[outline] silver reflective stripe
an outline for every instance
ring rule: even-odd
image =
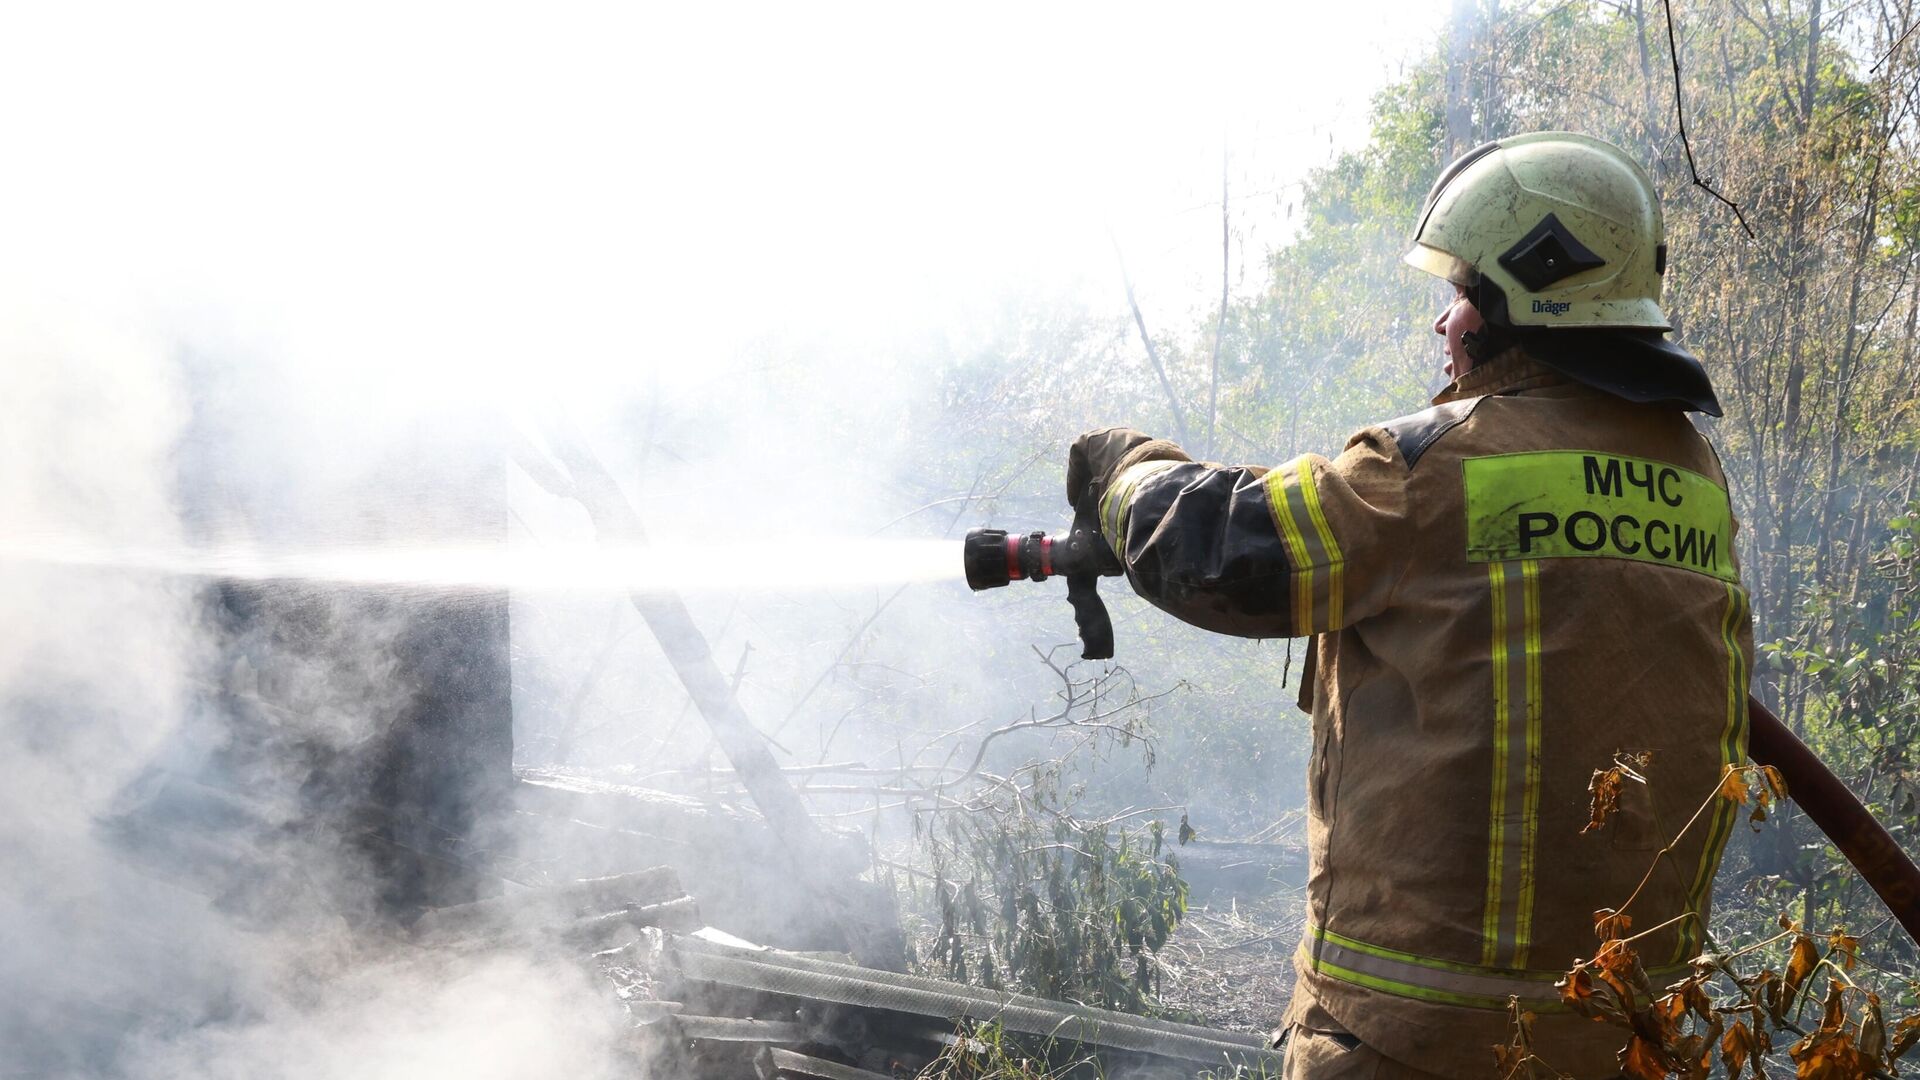
[[[1558,1012],[1566,1009],[1554,984],[1564,977],[1564,972],[1495,969],[1424,957],[1366,943],[1309,925],[1300,945],[1306,965],[1318,975],[1385,993],[1442,1004],[1491,1009],[1506,1009],[1509,998],[1518,998],[1523,1006],[1538,1012]],[[1648,972],[1650,980],[1658,987],[1684,973],[1685,967],[1670,967]]]
[[[1526,975],[1420,958],[1370,946],[1311,927],[1303,946],[1308,948],[1311,967],[1323,975],[1396,995],[1470,1007],[1505,1008],[1509,997],[1518,997],[1528,1008],[1552,1010],[1562,1007],[1553,984],[1561,973],[1548,972]]]

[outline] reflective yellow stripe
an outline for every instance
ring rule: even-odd
[[[1565,1009],[1553,984],[1565,973],[1479,966],[1427,957],[1370,944],[1309,924],[1305,929],[1300,948],[1304,964],[1317,974],[1393,995],[1441,1003],[1488,1009],[1506,1009],[1508,997],[1519,997],[1529,1009],[1545,1012]]]
[[[1267,473],[1266,481],[1270,512],[1293,560],[1294,570],[1291,583],[1294,606],[1294,631],[1298,634],[1312,633],[1313,570],[1302,531],[1293,516],[1286,485],[1287,466],[1283,465]]]
[[[1303,458],[1297,462],[1301,492],[1325,553],[1328,574],[1327,593],[1328,624],[1321,629],[1333,630],[1343,626],[1343,579],[1344,559],[1340,548],[1324,515],[1308,464]]]
[[[1524,587],[1525,629],[1526,761],[1520,897],[1513,960],[1515,967],[1526,967],[1531,941],[1531,919],[1535,897],[1538,820],[1541,780],[1542,717],[1540,675],[1541,627],[1537,560],[1528,560],[1521,563]]]
[[[1489,563],[1488,568],[1491,596],[1492,628],[1491,641],[1494,696],[1494,719],[1487,886],[1483,924],[1483,964],[1491,967],[1497,955],[1501,909],[1507,776],[1506,769],[1509,747],[1509,720],[1505,578],[1507,563]]]
[[[1292,576],[1294,633],[1304,634],[1334,629],[1344,625],[1344,557],[1323,510],[1308,457],[1301,456],[1267,473],[1266,484],[1270,512],[1287,548],[1293,567]]]
[[[1726,606],[1721,627],[1723,644],[1726,650],[1728,678],[1726,702],[1727,716],[1720,744],[1722,770],[1745,759],[1747,677],[1745,657],[1740,647],[1739,631],[1746,616],[1746,594],[1738,585],[1728,584]],[[1706,904],[1712,881],[1737,817],[1737,807],[1731,801],[1720,799],[1688,897],[1689,910],[1700,912]],[[1677,962],[1689,960],[1699,946],[1703,929],[1697,918],[1682,925],[1673,959]]]
[[[1102,534],[1116,552],[1125,552],[1126,527],[1130,524],[1130,513],[1133,496],[1140,483],[1150,476],[1182,463],[1173,460],[1162,459],[1138,463],[1124,470],[1109,486],[1101,501],[1099,517]]]
[[[1541,770],[1542,709],[1541,702],[1539,564],[1535,559],[1492,563],[1488,567],[1491,620],[1491,677],[1494,688],[1486,900],[1482,923],[1482,962],[1490,967],[1525,968],[1529,954],[1535,893]]]
[[[1518,997],[1526,1008],[1538,1012],[1559,1012],[1567,1009],[1554,986],[1565,972],[1477,966],[1427,957],[1366,943],[1308,924],[1299,947],[1303,962],[1315,974],[1393,995],[1467,1007],[1505,1010],[1510,997]],[[1648,971],[1653,985],[1664,985],[1687,970],[1683,965]]]

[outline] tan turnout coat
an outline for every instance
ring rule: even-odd
[[[1493,1074],[1493,1045],[1506,1041],[1509,996],[1537,1015],[1537,1048],[1546,1062],[1580,1077],[1614,1075],[1623,1032],[1565,1012],[1552,983],[1596,947],[1592,912],[1624,904],[1655,859],[1743,754],[1751,633],[1724,477],[1711,447],[1680,411],[1628,403],[1568,379],[1516,352],[1475,368],[1422,413],[1359,431],[1337,459],[1307,454],[1270,470],[1202,465],[1162,440],[1136,447],[1106,477],[1102,525],[1139,593],[1171,613],[1203,627],[1248,637],[1314,636],[1301,705],[1311,710],[1308,924],[1298,952],[1294,1020],[1328,1016],[1389,1059],[1462,1079]],[[1675,871],[1654,873],[1626,913],[1637,931],[1695,912],[1637,943],[1656,981],[1698,951],[1716,866],[1735,822],[1734,804],[1720,800],[1678,839]],[[1652,753],[1647,784],[1627,783],[1619,812],[1606,827],[1587,832],[1591,774],[1638,751]]]

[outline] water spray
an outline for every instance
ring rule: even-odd
[[[210,546],[119,544],[78,537],[37,536],[0,541],[0,574],[10,565],[245,581],[283,580],[327,584],[450,591],[503,588],[539,592],[627,591],[648,594],[722,590],[821,591],[952,579],[951,542],[928,539],[835,539],[807,545],[790,541],[666,542],[599,545],[320,545],[305,547]],[[821,548],[834,550],[836,558],[818,558]]]

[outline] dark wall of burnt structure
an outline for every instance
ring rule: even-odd
[[[509,601],[505,590],[432,590],[389,583],[341,583],[288,579],[205,581],[201,593],[199,696],[184,734],[127,792],[112,827],[139,857],[236,912],[275,922],[299,913],[408,922],[423,909],[495,894],[513,783]],[[205,386],[179,457],[180,501],[189,534],[201,545],[275,552],[412,552],[505,546],[508,517],[506,457],[489,426],[457,412],[390,425],[315,422],[290,386]],[[354,433],[379,429],[377,449]],[[262,415],[262,401],[285,414]]]
[[[492,865],[513,785],[508,600],[499,592],[446,595],[284,582],[223,582],[211,588],[208,600],[219,637],[218,663],[250,669],[251,680],[230,680],[221,686],[218,709],[231,730],[219,772],[281,789],[260,793],[297,809],[294,817],[277,825],[287,843],[322,847],[338,857],[318,884],[328,908],[366,908],[404,920],[426,907],[466,902],[491,894]]]

